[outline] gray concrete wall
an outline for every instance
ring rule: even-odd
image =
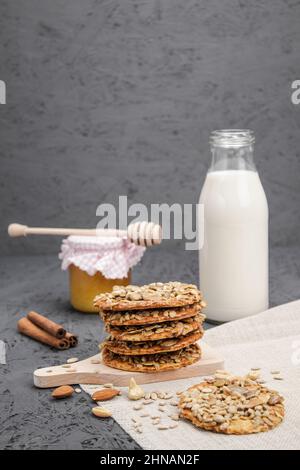
[[[118,194],[128,194],[130,202],[196,202],[209,164],[208,135],[215,128],[248,127],[254,130],[257,138],[256,160],[269,200],[271,220],[271,244],[276,245],[297,244],[300,239],[299,221],[300,217],[300,108],[290,103],[291,82],[300,77],[299,60],[300,36],[300,3],[295,0],[184,0],[25,0],[0,0],[0,78],[7,83],[7,104],[0,106],[0,167],[1,254],[56,252],[60,240],[48,238],[41,239],[9,240],[5,233],[7,224],[12,221],[44,226],[94,226],[97,221],[95,214],[96,206],[102,202],[116,202]]]

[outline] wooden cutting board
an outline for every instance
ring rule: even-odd
[[[38,369],[34,371],[34,383],[36,387],[43,388],[48,388],[62,385],[83,384],[97,384],[112,383],[117,386],[127,386],[131,377],[134,377],[139,384],[142,384],[174,380],[199,376],[203,376],[213,374],[216,370],[224,368],[224,359],[220,357],[216,351],[201,341],[200,344],[202,351],[202,356],[201,360],[194,364],[177,370],[151,373],[129,372],[111,368],[102,363],[96,364],[92,363],[92,360],[101,360],[101,353],[96,355],[69,365],[69,369],[61,366],[51,366],[44,368]]]

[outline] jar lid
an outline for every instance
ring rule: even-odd
[[[59,257],[62,261],[61,269],[66,270],[72,264],[91,275],[91,276],[100,271],[107,279],[121,279],[127,277],[129,270],[140,261],[146,249],[131,242],[127,238],[111,237],[71,236],[63,240]]]

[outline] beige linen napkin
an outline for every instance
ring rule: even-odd
[[[269,310],[260,314],[213,328],[205,333],[205,342],[218,350],[225,360],[225,368],[235,374],[246,374],[251,367],[260,367],[262,371],[262,377],[266,380],[269,387],[277,390],[285,396],[286,418],[280,426],[269,432],[245,436],[228,436],[209,432],[198,429],[188,422],[180,420],[176,429],[160,430],[151,423],[150,417],[138,418],[142,412],[157,414],[157,403],[144,406],[143,411],[137,411],[132,408],[137,403],[128,400],[125,393],[120,397],[103,405],[112,411],[114,418],[127,433],[131,435],[142,448],[148,450],[185,450],[223,449],[227,450],[244,449],[300,449],[300,301],[295,301]],[[193,378],[147,385],[142,387],[147,391],[159,390],[176,392],[183,390],[201,380]],[[162,414],[162,423],[175,423],[167,415],[176,413],[176,407],[172,406],[169,401],[166,407],[166,412]],[[143,431],[140,435],[133,428],[132,417],[137,417],[143,424]],[[284,381],[276,381],[271,374],[271,370],[280,370]],[[100,386],[81,385],[84,390],[91,394]]]

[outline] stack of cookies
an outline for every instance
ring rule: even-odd
[[[199,290],[194,285],[177,282],[155,283],[143,286],[115,286],[111,293],[100,294],[94,301],[99,310],[109,336],[101,345],[103,362],[110,367],[128,371],[151,372],[171,370],[187,366],[199,360],[201,356],[201,351],[197,341],[204,335],[203,324],[205,317],[201,312],[206,305]]]

